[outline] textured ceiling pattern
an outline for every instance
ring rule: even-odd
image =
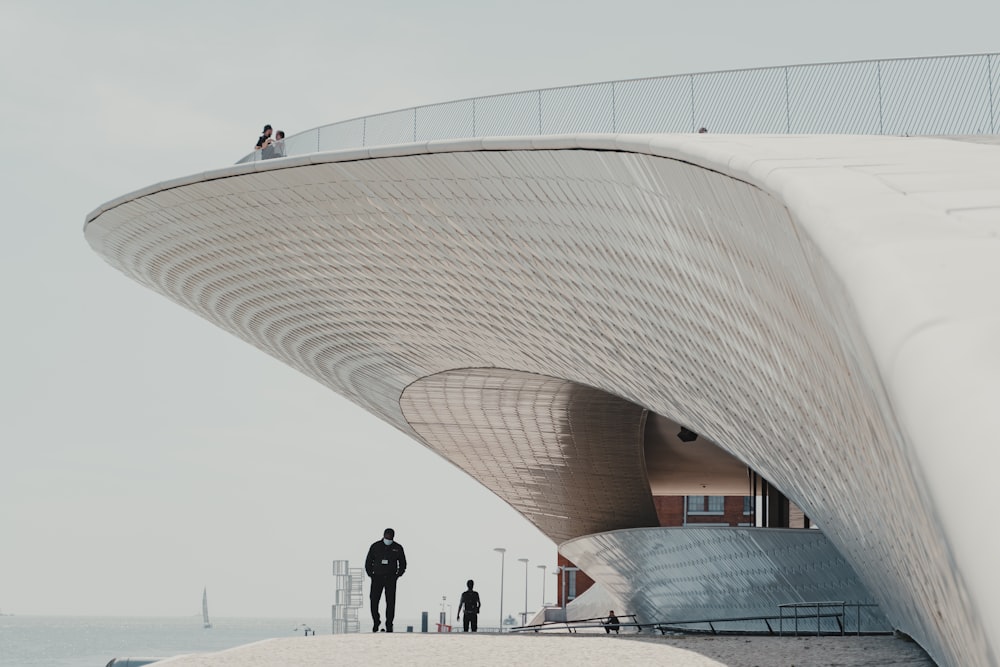
[[[749,493],[749,482],[748,469],[744,463],[713,443],[700,433],[694,441],[682,441],[679,437],[679,425],[663,416],[650,412],[646,418],[644,456],[649,482],[653,496],[703,495],[722,495],[741,496]]]
[[[994,664],[986,633],[999,591],[967,587],[948,540],[970,535],[953,522],[940,522],[913,450],[898,423],[870,346],[874,334],[859,324],[856,301],[844,286],[859,275],[834,264],[838,247],[863,238],[865,231],[803,226],[790,210],[827,212],[857,199],[835,193],[847,178],[874,184],[878,206],[921,207],[926,202],[884,185],[901,180],[894,162],[935,154],[926,140],[711,139],[660,139],[652,156],[650,139],[571,137],[446,144],[289,159],[273,165],[241,166],[157,186],[108,204],[92,215],[85,232],[92,247],[117,269],[332,388],[417,438],[399,407],[405,387],[443,371],[468,368],[516,369],[596,388],[684,424],[720,445],[772,481],[812,517],[853,565],[896,626],[914,636],[941,663],[957,665]],[[755,178],[771,183],[776,195],[746,182]],[[977,581],[997,581],[990,569],[979,568]],[[916,218],[929,230],[929,213],[918,207]],[[807,173],[793,189],[786,176]],[[901,144],[907,155],[885,158]]]
[[[623,526],[657,526],[658,521],[643,463],[644,409],[604,392],[554,378],[498,369],[469,369],[438,374],[413,382],[404,392],[399,405],[407,422],[431,447],[496,493],[557,542]]]

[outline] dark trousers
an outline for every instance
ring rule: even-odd
[[[397,579],[396,575],[380,575],[376,574],[371,577],[371,589],[370,593],[371,609],[371,613],[374,624],[380,623],[379,604],[384,589],[386,603],[385,614],[387,627],[392,625],[394,617],[395,607],[395,599]]]
[[[467,633],[470,629],[471,624],[471,632],[477,632],[478,625],[477,621],[478,613],[473,613],[465,612],[463,619],[463,631]]]

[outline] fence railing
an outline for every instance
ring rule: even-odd
[[[619,615],[619,622],[612,626],[616,633],[620,630],[633,629],[640,634],[645,629],[665,634],[669,632],[724,634],[765,634],[774,636],[812,634],[816,635],[879,634],[892,634],[892,628],[876,610],[877,604],[840,601],[821,601],[779,604],[777,615],[763,615],[683,619],[646,623],[638,623],[635,615]],[[581,630],[606,631],[608,623],[606,617],[547,622],[510,628],[510,632],[564,632],[575,633]]]
[[[856,603],[840,601],[823,601],[819,602],[804,602],[779,604],[779,635],[785,634],[785,622],[793,622],[790,632],[795,636],[799,636],[799,621],[811,618],[816,618],[816,636],[821,634],[821,619],[826,616],[833,616],[837,622],[841,635],[853,633],[858,635],[862,634],[862,610],[879,608],[877,604],[869,603]],[[877,630],[870,619],[864,618],[870,632],[875,631],[886,633],[891,632],[891,628],[882,628]],[[848,627],[853,615],[854,629]],[[786,615],[788,610],[792,611],[792,616]],[[853,610],[855,614],[849,614],[847,610]]]
[[[1000,126],[1000,53],[844,62],[733,70],[616,81],[507,93],[409,108],[327,124],[285,138],[285,156],[446,139],[574,133],[686,133],[705,127],[712,133],[941,135],[996,134]],[[240,163],[263,159],[261,150],[241,158]]]
[[[544,621],[538,624],[510,627],[510,633],[548,631],[555,630],[566,631],[572,634],[581,629],[599,629],[608,633],[612,631],[619,635],[621,629],[636,628],[639,633],[644,625],[636,623],[636,614],[622,614],[616,617],[618,622],[611,623],[607,617],[598,617],[572,620],[568,621]]]

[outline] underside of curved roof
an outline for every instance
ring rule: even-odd
[[[593,470],[589,456],[611,441],[625,459],[642,450],[635,423],[645,409],[695,429],[773,482],[818,523],[878,598],[894,624],[918,638],[935,658],[954,664],[990,664],[996,651],[987,640],[1000,626],[1000,577],[977,541],[990,516],[984,502],[998,456],[986,447],[995,436],[1000,362],[994,346],[1000,327],[1000,148],[945,140],[869,137],[591,136],[430,143],[301,157],[232,167],[146,188],[101,207],[88,218],[86,238],[117,269],[343,394],[466,469],[557,539],[650,522],[640,475],[631,463],[613,474],[635,495],[620,504],[628,511],[588,525],[583,517],[550,525],[540,516],[569,517],[573,506],[596,501],[601,487],[564,474],[550,477],[557,490],[531,506],[532,474],[514,479],[497,466],[517,464]],[[541,381],[529,411],[507,410],[503,391],[482,392],[489,383],[529,384]],[[584,432],[565,437],[588,399],[616,412],[616,421],[591,420]]]

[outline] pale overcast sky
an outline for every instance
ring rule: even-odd
[[[528,607],[537,608],[542,590],[540,564],[548,565],[547,600],[555,596],[555,545],[491,493],[413,441],[337,395],[109,268],[84,242],[84,215],[109,199],[153,183],[230,164],[249,151],[265,122],[291,133],[361,115],[479,95],[597,81],[758,66],[999,51],[1000,2],[993,0],[592,1],[582,0],[283,2],[4,0],[0,16],[0,118],[7,134],[0,182],[5,206],[1,290],[3,305],[0,435],[0,612],[21,614],[186,615],[199,612],[202,586],[208,586],[215,616],[328,617],[334,593],[329,561],[347,558],[357,565],[385,526],[394,526],[412,564],[399,589],[398,618],[438,611],[442,594],[455,603],[467,577],[477,579],[486,610],[499,609],[499,547],[507,547],[505,614],[524,607],[524,567],[516,558],[529,557]]]

